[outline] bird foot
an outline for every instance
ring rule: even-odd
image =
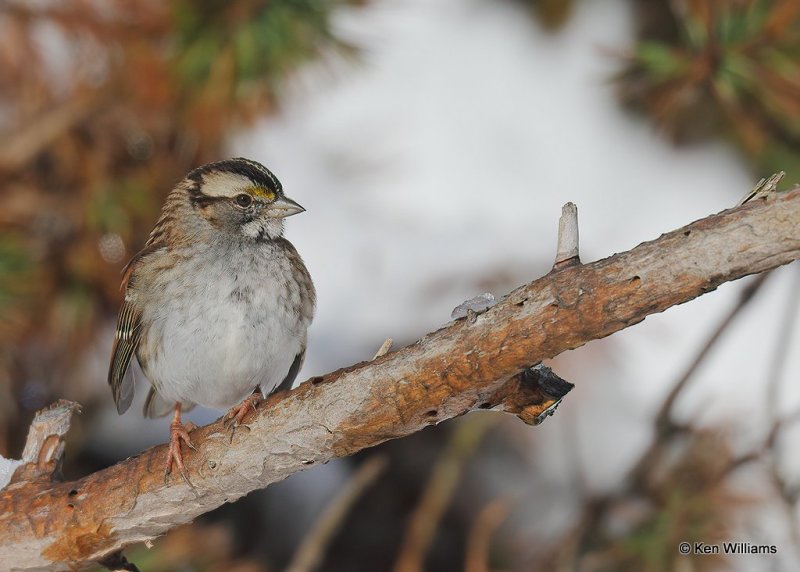
[[[224,424],[229,433],[230,439],[232,443],[236,429],[243,425],[243,421],[250,410],[255,411],[259,403],[265,400],[259,392],[254,392],[243,400],[242,403],[230,409],[224,417]]]
[[[177,465],[179,471],[184,480],[190,487],[194,489],[194,487],[190,481],[183,460],[181,449],[181,441],[194,451],[198,451],[191,440],[189,433],[197,427],[191,422],[184,425],[179,421],[173,421],[170,426],[170,440],[167,457],[165,464],[164,476],[165,484],[167,484],[170,473],[172,472],[173,464]]]

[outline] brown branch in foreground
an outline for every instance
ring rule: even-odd
[[[0,569],[30,570],[35,568],[64,569],[98,559],[130,544],[146,541],[219,506],[315,464],[351,454],[390,439],[401,437],[479,406],[498,407],[491,400],[508,380],[529,366],[642,321],[645,317],[709,292],[725,282],[779,266],[800,258],[800,190],[796,189],[710,216],[631,250],[594,263],[563,268],[518,289],[473,320],[458,320],[402,349],[372,361],[308,380],[293,391],[270,397],[250,418],[250,431],[238,433],[231,446],[219,421],[194,431],[193,438],[199,449],[186,459],[196,491],[177,479],[165,486],[162,473],[163,445],[75,481],[62,483],[18,482],[0,490]]]

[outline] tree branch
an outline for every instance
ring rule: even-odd
[[[647,316],[714,290],[720,284],[782,265],[800,257],[800,188],[710,216],[631,250],[594,263],[564,267],[518,289],[474,319],[458,320],[401,350],[306,382],[290,392],[270,397],[252,416],[248,431],[239,431],[231,445],[219,420],[192,433],[198,450],[186,456],[195,491],[177,478],[166,486],[163,481],[164,445],[73,482],[59,483],[34,481],[12,484],[0,491],[0,569],[65,569],[98,559],[128,545],[153,538],[208,511],[308,467],[406,435],[478,407],[505,408],[497,399],[510,399],[501,389],[506,383],[519,383],[519,374],[530,365],[642,321]],[[545,400],[538,407],[549,408]]]
[[[30,427],[22,457],[22,465],[18,467],[11,479],[10,483],[26,482],[42,480],[47,481],[61,480],[61,467],[65,446],[65,437],[70,428],[73,414],[80,411],[80,406],[76,403],[65,400],[59,400],[48,407],[38,411]]]

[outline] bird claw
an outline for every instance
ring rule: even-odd
[[[245,423],[237,423],[239,424],[230,423],[227,428],[229,436],[229,443],[232,443],[235,434],[238,429],[243,428],[247,429],[249,431],[251,430],[251,426]]]
[[[185,443],[192,451],[197,451],[196,446],[192,443],[189,432],[196,428],[195,424],[189,423],[185,426],[178,421],[174,421],[170,426],[170,441],[164,471],[164,480],[167,485],[169,481],[169,476],[172,472],[173,464],[177,465],[179,471],[185,482],[193,489],[195,488],[189,479],[183,460],[181,449],[181,442]]]
[[[196,452],[198,451],[197,447],[194,445],[188,434],[197,429],[197,425],[191,422],[187,422],[183,427],[186,439],[184,441],[187,446],[192,450]]]
[[[240,427],[246,427],[249,431],[249,426],[243,423],[243,421],[251,409],[255,411],[258,404],[263,401],[263,397],[259,394],[255,392],[243,400],[241,404],[230,409],[224,417],[224,426],[229,435],[229,442],[232,442],[236,431]]]
[[[196,490],[194,486],[188,478],[188,474],[184,467],[178,470],[179,471],[184,481],[188,486],[194,490]],[[169,477],[172,471],[165,469],[164,474],[164,484],[169,486]]]

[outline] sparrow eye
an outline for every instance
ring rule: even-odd
[[[243,208],[249,207],[253,201],[252,197],[248,194],[243,193],[235,196],[235,201],[237,205]]]

